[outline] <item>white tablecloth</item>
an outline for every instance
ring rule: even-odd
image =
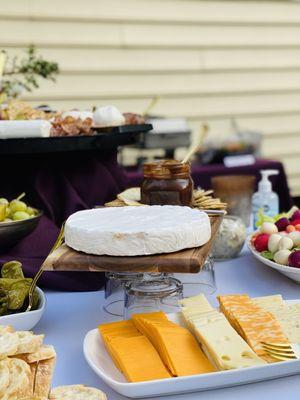
[[[87,364],[84,358],[82,348],[83,340],[86,332],[94,328],[101,322],[109,321],[114,319],[102,311],[103,297],[103,292],[97,292],[75,293],[47,292],[47,306],[45,314],[34,331],[46,333],[46,342],[54,345],[58,354],[58,360],[53,383],[53,386],[80,383],[100,388],[107,394],[109,400],[126,399],[111,389],[97,377]],[[277,272],[261,264],[250,255],[245,249],[240,258],[229,261],[215,264],[217,288],[216,293],[209,298],[212,304],[217,305],[216,294],[247,293],[251,296],[260,296],[281,293],[285,299],[300,299],[300,286]],[[205,392],[168,397],[173,399],[194,400],[260,400],[299,399],[300,393],[300,375],[259,383]]]

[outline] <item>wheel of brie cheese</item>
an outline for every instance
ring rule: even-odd
[[[136,256],[175,252],[184,249],[198,247],[208,242],[211,236],[211,227],[208,215],[201,211],[187,207],[175,206],[147,206],[103,208],[80,211],[70,216],[66,222],[65,231],[65,241],[68,246],[76,250],[89,254],[119,256]]]

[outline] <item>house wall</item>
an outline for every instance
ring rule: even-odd
[[[58,109],[89,107],[93,105],[114,104],[124,111],[143,112],[153,97],[157,94],[160,99],[152,112],[159,115],[174,117],[185,116],[196,134],[204,121],[210,125],[210,136],[222,136],[230,131],[230,119],[234,118],[240,127],[263,132],[263,156],[284,161],[293,195],[300,195],[300,3],[285,1],[226,1],[170,0],[0,0],[0,48],[4,48],[12,54],[20,54],[27,45],[34,43],[45,57],[55,60],[60,64],[61,72],[56,84],[45,81],[37,91],[24,97],[35,104],[47,103]]]

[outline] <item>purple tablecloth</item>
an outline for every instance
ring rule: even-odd
[[[124,172],[117,163],[117,152],[111,152],[99,155],[95,153],[50,155],[38,156],[17,156],[12,161],[11,156],[1,156],[0,162],[1,176],[1,188],[0,197],[13,198],[26,191],[26,201],[34,206],[43,210],[44,214],[37,229],[30,235],[15,246],[7,251],[0,253],[0,264],[9,260],[16,259],[22,261],[27,276],[33,276],[50,250],[57,236],[62,222],[71,214],[77,211],[99,205],[111,200],[125,187],[139,185],[142,178],[141,172],[137,171]],[[263,160],[258,160],[255,165],[241,168],[225,168],[221,165],[205,166],[193,165],[193,177],[195,186],[210,187],[210,178],[215,175],[234,174],[254,174],[259,178],[259,169],[266,168],[274,168],[279,170],[280,174],[273,178],[274,189],[279,193],[282,209],[288,209],[292,204],[282,163]],[[104,283],[104,277],[102,273],[68,273],[50,272],[44,274],[38,285],[54,289],[79,291],[96,290],[101,288]]]
[[[203,166],[198,164],[193,164],[192,169],[192,176],[194,181],[195,187],[201,186],[202,188],[207,189],[211,188],[211,179],[213,176],[224,175],[255,175],[256,179],[256,183],[261,179],[260,172],[261,169],[275,169],[279,171],[279,174],[271,177],[271,179],[273,186],[273,190],[279,195],[280,201],[280,210],[288,210],[293,204],[289,189],[285,172],[282,163],[270,160],[258,159],[255,164],[247,166],[226,168],[224,165],[220,164],[207,165]],[[130,186],[140,186],[142,179],[142,172],[133,168],[129,168],[126,173]]]
[[[1,190],[0,197],[14,198],[22,192],[26,192],[26,201],[44,211],[44,215],[41,220],[37,229],[30,235],[15,246],[7,251],[0,253],[0,264],[8,260],[16,259],[22,262],[27,276],[33,276],[50,250],[55,241],[62,223],[69,215],[77,211],[99,205],[111,200],[127,186],[126,179],[124,172],[117,163],[117,153],[113,151],[100,155],[93,153],[73,153],[58,155],[30,156],[20,156],[12,160],[11,157],[1,157],[0,164],[1,171],[5,171],[1,176]],[[43,274],[39,284],[41,286],[63,290],[96,290],[102,287],[104,282],[103,273],[65,273],[51,272]]]

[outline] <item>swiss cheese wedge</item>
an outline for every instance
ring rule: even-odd
[[[221,370],[236,369],[265,364],[263,360],[259,358],[251,348],[233,328],[223,314],[212,308],[203,295],[187,298],[182,308],[184,318],[201,344],[206,350],[217,367]]]

